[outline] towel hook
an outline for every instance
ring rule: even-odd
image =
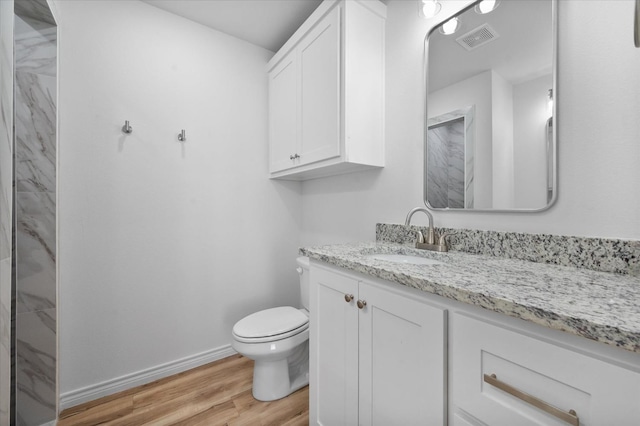
[[[125,123],[123,127],[122,126],[122,131],[126,134],[131,134],[132,132],[132,128],[129,123],[131,123],[127,120],[125,120]]]
[[[185,131],[186,130],[182,129],[180,134],[178,134],[178,140],[182,142],[186,141],[186,138]]]

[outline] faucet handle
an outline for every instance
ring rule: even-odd
[[[425,242],[423,233],[421,231],[417,230],[417,236],[418,234],[417,240],[416,242],[421,244]]]
[[[429,227],[427,231],[427,235],[424,242],[427,244],[435,244],[436,236],[435,231],[433,227]]]
[[[442,233],[438,238],[438,245],[442,246],[446,246],[447,242],[446,241],[446,237],[450,236],[449,235],[448,233]]]

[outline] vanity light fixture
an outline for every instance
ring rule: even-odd
[[[500,2],[500,0],[483,0],[475,6],[474,10],[479,14],[486,14],[491,12],[497,8]]]
[[[460,27],[460,21],[457,17],[453,17],[447,21],[441,26],[439,30],[441,34],[448,35],[454,34]]]
[[[432,18],[438,14],[441,9],[441,3],[437,0],[421,0],[419,3],[419,12],[420,16],[426,19]]]

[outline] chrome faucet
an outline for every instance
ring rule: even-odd
[[[423,235],[422,232],[418,231],[418,238],[415,244],[416,248],[434,251],[445,252],[449,250],[446,243],[446,239],[447,234],[436,236],[434,228],[434,222],[432,214],[425,208],[420,207],[416,207],[409,212],[405,221],[405,226],[410,226],[411,219],[414,214],[418,212],[423,212],[427,215],[429,222],[426,239]]]

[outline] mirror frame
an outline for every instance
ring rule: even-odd
[[[443,23],[452,18],[458,16],[475,7],[481,0],[476,0],[458,11],[441,20],[428,31],[424,41],[423,76],[424,115],[423,119],[424,127],[423,141],[424,153],[423,193],[425,206],[431,211],[497,213],[536,213],[546,211],[554,205],[558,197],[558,120],[557,116],[558,110],[557,70],[558,66],[558,21],[557,16],[558,0],[551,0],[552,36],[553,45],[552,54],[552,88],[553,92],[552,117],[553,122],[551,148],[553,155],[551,171],[552,183],[552,196],[546,206],[538,209],[519,208],[509,209],[485,209],[447,208],[435,208],[430,205],[427,198],[428,148],[428,132],[429,128],[428,107],[428,92],[429,38],[431,34],[438,30]]]

